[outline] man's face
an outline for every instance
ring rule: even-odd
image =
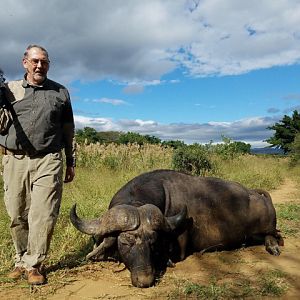
[[[28,52],[28,53],[27,57],[23,58],[23,65],[26,70],[27,74],[27,81],[31,84],[36,85],[41,85],[46,78],[49,67],[49,60],[47,54],[45,52],[38,48],[31,48]]]

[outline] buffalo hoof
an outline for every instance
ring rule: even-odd
[[[267,253],[268,251],[271,255],[278,256],[279,256],[281,252],[276,238],[272,236],[268,235],[270,236],[266,236],[265,241],[265,245]]]
[[[174,268],[175,266],[175,262],[174,264],[170,258],[167,262],[167,267]]]
[[[275,256],[279,256],[281,252],[280,251],[279,247],[278,246],[275,246],[271,247],[266,247],[266,250],[271,254]]]

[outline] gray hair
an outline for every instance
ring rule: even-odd
[[[37,48],[43,51],[47,56],[49,60],[49,55],[47,50],[43,47],[39,45],[35,44],[30,44],[26,49],[24,53],[24,58],[28,57],[28,54],[29,50],[33,48]]]

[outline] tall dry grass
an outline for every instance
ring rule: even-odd
[[[213,164],[213,168],[210,175],[223,178],[223,179],[235,181],[239,182],[249,188],[260,188],[268,190],[276,189],[279,185],[283,183],[284,179],[289,171],[289,158],[285,157],[276,156],[254,155],[241,155],[237,156],[232,159],[223,159],[222,156],[217,156],[215,155],[211,157]]]
[[[124,144],[119,145],[112,143],[108,144],[101,144],[79,145],[78,148],[77,162],[79,166],[85,167],[106,168],[112,170],[121,170],[134,171],[139,170],[143,171],[158,168],[171,168],[171,164],[173,151],[171,148],[167,148],[160,145],[147,144],[143,145],[134,144],[122,145]]]

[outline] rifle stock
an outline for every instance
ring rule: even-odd
[[[6,90],[4,74],[1,68],[0,70],[0,135],[5,135],[8,131],[9,127],[11,126],[13,122],[13,118],[14,114],[12,112],[13,110],[6,96]]]
[[[7,100],[5,95],[5,91],[6,87],[5,86],[5,81],[4,74],[1,68],[0,71],[0,107],[4,107],[7,103]]]

